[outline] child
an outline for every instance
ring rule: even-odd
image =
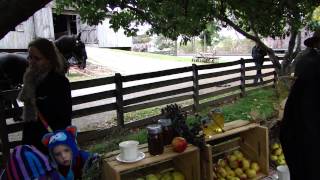
[[[44,180],[50,179],[53,180],[57,180],[57,173],[54,172],[54,170],[49,163],[48,158],[38,150],[34,147],[29,145],[20,145],[15,147],[11,153],[5,171],[1,172],[0,177],[1,180],[35,180],[33,179]]]
[[[61,180],[66,180],[81,179],[85,174],[88,171],[86,170],[91,168],[93,163],[97,162],[97,155],[93,154],[89,154],[88,152],[83,151],[78,148],[76,141],[77,130],[75,126],[70,126],[63,130],[58,130],[53,133],[49,133],[44,136],[42,140],[43,144],[48,147],[49,153],[55,167],[59,174]],[[89,179],[94,179],[93,177]]]

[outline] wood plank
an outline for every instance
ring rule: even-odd
[[[204,89],[211,88],[217,86],[226,84],[238,81],[242,80],[241,79],[240,77],[237,77],[233,78],[227,79],[219,81],[218,81],[211,83],[210,83],[199,85],[199,89]]]
[[[246,66],[245,71],[250,71],[259,69],[255,66],[249,66],[251,67],[247,67]],[[272,65],[263,65],[261,69],[274,69],[274,66]]]
[[[186,67],[184,67],[172,69],[159,71],[153,72],[144,73],[138,74],[133,75],[123,76],[123,82],[126,82],[140,80],[165,76],[176,74],[188,72],[190,72],[192,71],[192,67],[190,66]]]
[[[97,106],[95,106],[87,108],[80,109],[72,111],[72,118],[76,118],[80,117],[94,114],[108,111],[116,110],[116,103],[110,103],[112,104],[108,104]]]
[[[104,137],[109,136],[109,135],[114,133],[118,131],[119,129],[119,127],[113,126],[107,129],[95,130],[80,132],[77,137],[77,140],[80,145],[82,144],[86,144],[91,141],[94,140]]]
[[[9,134],[12,133],[22,131],[24,124],[24,122],[18,122],[20,123],[16,123],[7,125],[7,127],[6,127]]]
[[[216,72],[204,74],[200,74],[199,76],[199,79],[204,79],[217,77],[227,75],[238,73],[240,73],[240,68],[235,69],[227,70]]]
[[[227,131],[226,131],[223,133],[216,134],[210,137],[211,138],[206,138],[206,141],[210,141],[222,138],[228,136],[239,133],[243,131],[247,131],[248,130],[256,127],[260,125],[255,123],[251,123],[245,126],[242,126],[237,128],[231,129]]]
[[[135,105],[124,107],[124,111],[125,113],[135,111],[152,107],[159,106],[167,104],[174,103],[181,101],[187,100],[188,99],[192,99],[193,96],[191,95],[184,95],[175,97],[171,98],[168,98],[161,100],[150,102],[142,104]]]
[[[202,150],[200,152],[201,155],[200,156],[201,160],[200,161],[201,175],[201,179],[204,180],[213,180],[213,163],[212,150],[212,146],[210,144],[206,144],[206,147]]]
[[[188,77],[179,78],[156,82],[145,84],[133,86],[128,87],[124,88],[123,89],[123,94],[129,94],[137,92],[149,90],[153,89],[167,86],[172,85],[174,85],[187,82],[192,81],[192,76],[188,76]]]
[[[181,94],[194,91],[193,90],[193,87],[189,86],[191,87],[187,87],[179,89],[178,89],[167,91],[151,94],[134,98],[124,100],[124,106],[127,106],[132,104],[141,103],[145,101],[151,100],[155,100],[161,98],[169,96],[172,96]]]
[[[202,70],[209,69],[219,68],[231,66],[238,65],[240,64],[240,60],[236,61],[235,61],[224,63],[212,64],[204,65],[200,65],[198,66],[198,70]]]
[[[116,94],[115,90],[109,90],[111,91],[107,91],[96,93],[85,95],[74,97],[72,99],[72,105],[75,105],[89,102],[94,101],[96,101],[104,99],[111,98],[116,96]]]
[[[256,127],[247,131],[241,132],[242,142],[241,140],[241,145],[242,149],[247,155],[248,158],[255,161],[260,165],[261,171],[262,173],[267,174],[269,173],[269,143],[268,128],[260,126]]]
[[[0,91],[0,98],[4,99],[5,100],[9,100],[11,101],[16,100],[21,89],[17,89],[13,90],[10,90]]]
[[[4,113],[5,113],[5,119],[11,118],[18,115],[22,115],[23,109],[24,108],[20,107],[18,108],[6,109]]]
[[[261,78],[262,77],[274,76],[274,71],[270,72],[261,74]],[[249,76],[245,76],[245,80],[250,80],[255,78],[257,76],[255,75],[249,75],[251,76],[247,75]]]
[[[0,52],[12,53],[19,52],[28,52],[28,49],[0,49]]]
[[[70,83],[71,87],[71,90],[75,90],[79,89],[88,88],[96,86],[100,86],[104,85],[113,84],[114,82],[114,76],[110,77],[99,78],[95,79],[87,80],[72,82]]]
[[[11,149],[19,145],[22,145],[22,140],[18,141],[13,141],[9,142],[9,148]]]
[[[273,83],[274,81],[274,79],[271,79],[261,82],[256,83],[258,84],[252,83],[246,84],[246,87],[255,87],[260,85],[264,85],[269,83]]]
[[[192,68],[193,80],[193,89],[192,87],[193,91],[193,111],[196,112],[198,111],[199,105],[199,76],[198,72],[199,73],[197,69],[197,65],[196,64],[192,64]]]
[[[123,172],[132,169],[143,166],[144,167],[154,165],[152,164],[157,163],[172,160],[172,158],[182,155],[187,154],[189,154],[193,152],[197,152],[198,150],[198,148],[194,146],[190,145],[189,145],[185,151],[181,153],[177,153],[173,151],[171,147],[165,147],[164,152],[163,154],[156,156],[150,156],[150,154],[146,152],[146,158],[145,158],[142,160],[135,163],[129,163],[131,164],[126,163],[122,163],[117,161],[107,161],[106,163],[110,164],[115,170],[117,172]]]
[[[231,87],[220,90],[212,92],[211,92],[204,94],[199,95],[199,98],[200,100],[205,99],[211,97],[212,97],[223,94],[236,91],[236,90],[240,90],[240,88],[239,88],[240,86],[234,86],[232,87]]]

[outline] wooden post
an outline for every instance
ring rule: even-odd
[[[124,127],[124,118],[123,101],[123,95],[122,91],[123,87],[122,77],[120,73],[115,73],[115,76],[116,96],[117,114],[117,125],[123,127]]]
[[[272,73],[274,74],[274,78],[273,83],[274,81],[273,87],[276,88],[276,84],[278,80],[277,72],[275,71]]]
[[[193,109],[194,112],[197,112],[199,107],[199,84],[198,73],[197,66],[196,64],[192,64],[193,80],[193,98],[194,102]]]
[[[1,166],[4,168],[9,157],[10,153],[9,141],[8,136],[8,132],[6,126],[6,122],[4,108],[4,101],[0,96],[0,126],[1,140],[2,146],[1,144],[2,150],[1,148],[2,154],[2,161]]]
[[[244,97],[245,95],[245,60],[242,58],[240,59],[241,63],[240,61],[241,67],[241,71],[240,69],[241,73],[241,78],[240,76],[241,80],[241,84],[240,86],[241,92],[241,97]]]

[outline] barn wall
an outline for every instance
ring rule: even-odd
[[[112,47],[110,48],[119,47],[132,47],[132,37],[128,37],[124,34],[124,30],[123,29],[119,29],[118,32],[113,32],[115,31],[111,28],[110,27],[109,20],[107,19],[103,21],[103,23],[98,25],[97,30],[97,34],[99,42],[99,47]]]
[[[14,31],[9,32],[5,37],[0,40],[0,49],[26,49],[28,45],[29,42],[33,40],[37,37],[43,37],[48,38],[53,40],[54,39],[54,35],[53,24],[52,15],[51,4],[50,4],[43,8],[38,11],[32,16],[27,20],[22,23],[16,27]]]

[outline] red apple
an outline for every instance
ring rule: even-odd
[[[181,153],[182,152],[187,148],[187,144],[188,144],[186,140],[182,137],[175,137],[172,141],[172,146],[174,151],[177,152]]]

